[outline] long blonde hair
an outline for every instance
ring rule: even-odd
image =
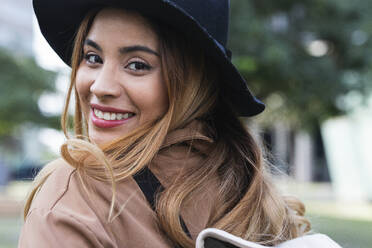
[[[133,131],[101,147],[90,142],[86,121],[83,116],[75,83],[76,74],[82,58],[82,46],[98,9],[88,14],[82,22],[76,34],[71,62],[71,81],[61,122],[67,141],[61,148],[61,156],[78,171],[79,175],[89,176],[112,184],[113,196],[109,213],[109,221],[113,218],[117,182],[131,177],[150,163],[159,150],[167,134],[172,130],[184,127],[194,119],[203,121],[207,133],[214,141],[214,145],[208,152],[209,156],[197,167],[183,172],[171,185],[158,195],[156,210],[160,227],[174,243],[186,247],[194,247],[194,242],[183,232],[179,217],[182,205],[192,200],[193,194],[204,187],[212,176],[218,175],[218,196],[212,210],[206,227],[216,227],[248,240],[270,245],[274,245],[304,234],[310,229],[310,224],[304,217],[304,205],[294,198],[285,198],[278,193],[272,183],[260,148],[239,119],[224,93],[227,85],[212,59],[204,54],[202,49],[186,38],[168,27],[153,24],[160,38],[160,51],[163,76],[168,89],[169,107],[165,115],[151,123],[147,123]],[[34,196],[54,169],[46,168],[39,174],[26,204],[24,213],[26,217]],[[73,124],[74,136],[69,138],[69,125],[68,112],[71,95],[75,93],[75,112]],[[86,158],[95,156],[95,163],[86,163]]]

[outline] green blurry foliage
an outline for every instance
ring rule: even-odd
[[[30,122],[39,125],[44,125],[54,127],[58,127],[58,118],[54,117],[45,117],[40,111],[38,105],[38,100],[41,94],[46,91],[54,91],[54,85],[55,73],[46,71],[39,67],[33,59],[19,55],[14,56],[7,51],[0,49],[0,132],[0,136],[8,136],[18,127],[26,122]]]
[[[350,110],[350,106],[343,101],[350,91],[364,99],[370,95],[372,83],[371,69],[372,61],[372,1],[366,0],[275,0],[271,1],[255,0],[231,0],[231,18],[229,46],[233,52],[233,61],[242,73],[254,93],[267,104],[266,114],[262,115],[267,124],[279,119],[284,120],[294,127],[303,128],[311,128],[328,118],[346,113]],[[327,54],[317,57],[309,54],[308,47],[314,40],[322,40],[328,47]]]

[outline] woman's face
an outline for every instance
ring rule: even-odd
[[[96,143],[100,144],[111,141],[133,130],[143,124],[161,117],[168,110],[168,100],[167,89],[162,76],[161,63],[159,52],[159,41],[157,35],[146,20],[138,14],[121,10],[108,8],[99,12],[94,21],[83,46],[83,59],[78,68],[76,78],[76,87],[78,92],[83,113],[88,123],[89,138]]]

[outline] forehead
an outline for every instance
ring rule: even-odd
[[[135,12],[128,11],[123,9],[106,8],[100,11],[99,11],[95,18],[89,31],[87,37],[96,41],[100,41],[109,40],[113,44],[118,43],[139,44],[149,46],[155,49],[157,48],[158,41],[158,37],[154,29],[147,19]]]

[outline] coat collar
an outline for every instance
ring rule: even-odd
[[[207,136],[206,132],[202,129],[204,124],[200,121],[196,120],[194,120],[183,128],[177,129],[172,131],[166,136],[165,140],[160,149],[163,149],[174,145],[183,143],[184,142],[192,141],[194,145],[194,143],[198,143],[202,140],[202,143],[209,143],[209,144],[213,143],[213,139]]]

